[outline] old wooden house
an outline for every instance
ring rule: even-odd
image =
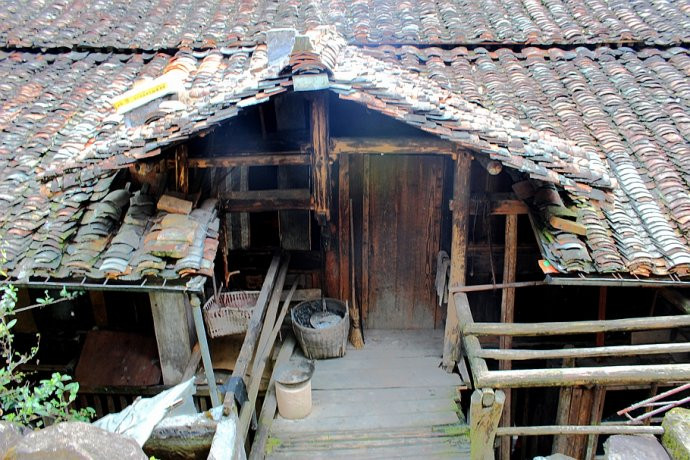
[[[690,10],[684,1],[507,0],[500,2],[366,0],[362,1],[50,1],[0,4],[0,235],[8,281],[20,288],[20,308],[62,290],[87,292],[84,296],[20,312],[18,328],[28,341],[41,332],[39,372],[72,372],[82,384],[81,401],[103,414],[119,410],[137,396],[153,394],[198,373],[200,410],[222,402],[239,413],[238,430],[252,458],[319,458],[326,456],[493,458],[524,458],[558,451],[576,458],[594,458],[605,434],[662,432],[656,408],[631,405],[690,381],[690,296],[685,289],[690,279]],[[346,300],[360,316],[365,345],[342,358],[317,362],[313,382],[314,413],[299,423],[274,417],[270,378],[271,346],[284,318],[278,312],[281,297],[292,301],[330,297]],[[259,297],[246,336],[209,340],[201,307],[218,292],[252,292]],[[248,389],[249,401],[237,405],[232,390],[239,383]],[[247,421],[259,412],[257,431]]]

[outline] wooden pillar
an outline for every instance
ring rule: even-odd
[[[450,286],[461,286],[465,284],[466,272],[466,255],[468,224],[470,211],[470,190],[471,156],[463,152],[459,152],[457,156],[453,189],[452,214],[451,256],[450,277]],[[458,319],[456,313],[454,296],[451,295],[449,300],[445,328],[443,358],[443,367],[448,372],[452,372],[461,355],[461,339]]]
[[[349,158],[343,155],[339,157],[338,182],[338,212],[339,234],[339,275],[340,280],[339,285],[339,299],[350,299],[351,295],[350,278],[350,264],[355,262],[350,260],[350,244],[351,246],[349,227],[350,217],[350,213],[349,162]]]
[[[107,327],[108,323],[108,319],[105,298],[103,291],[89,291],[89,296],[95,325],[99,328]]]
[[[516,278],[517,256],[517,232],[518,216],[515,214],[506,215],[503,283],[513,283]],[[501,322],[506,323],[514,323],[515,288],[504,288],[502,291],[501,314]],[[505,402],[501,422],[501,426],[511,426],[512,422],[512,414],[511,410],[512,402],[512,395],[510,389],[505,389]],[[507,436],[501,438],[500,458],[504,460],[508,460],[510,457],[511,438]],[[499,341],[500,349],[510,349],[512,346],[512,336],[500,336]],[[499,370],[508,370],[512,368],[511,360],[499,361]]]
[[[189,194],[189,175],[188,154],[187,145],[183,144],[177,147],[175,151],[175,167],[176,187],[177,191],[185,195]]]
[[[324,216],[327,222],[330,218],[330,195],[329,138],[328,101],[328,92],[318,92],[313,95],[311,106],[311,139],[313,152],[311,157],[312,177],[312,190],[313,208],[317,216]]]
[[[162,374],[164,384],[169,385],[180,383],[191,354],[192,347],[190,321],[188,313],[186,293],[173,293],[151,292],[149,294]]]
[[[477,389],[472,394],[470,404],[470,460],[494,460],[494,439],[505,401],[505,394],[502,390],[494,391],[490,389]]]
[[[591,410],[590,425],[600,425],[603,413],[606,391],[606,387],[602,386],[595,386],[594,388],[592,409]],[[587,441],[587,450],[584,458],[587,460],[592,460],[596,457],[596,452],[599,436],[597,435],[589,435]]]
[[[607,286],[601,286],[599,293],[598,316],[598,320],[606,320],[607,293]],[[605,334],[602,332],[596,334],[596,346],[600,347],[604,346],[605,340]]]

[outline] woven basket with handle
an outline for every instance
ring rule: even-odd
[[[220,293],[209,299],[203,307],[203,312],[209,336],[213,338],[218,337],[236,334],[246,333],[252,312],[259,296],[259,291],[234,291],[228,292]]]

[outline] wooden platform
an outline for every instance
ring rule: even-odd
[[[302,458],[306,459],[331,458],[469,458],[469,444],[466,426],[458,405],[461,380],[458,375],[448,374],[439,367],[441,361],[443,332],[438,330],[410,331],[370,330],[365,333],[366,345],[362,350],[349,349],[344,358],[317,361],[312,383],[313,412],[306,419],[296,421],[283,419],[278,414],[272,425],[270,438],[267,445],[267,458]]]

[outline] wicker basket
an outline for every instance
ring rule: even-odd
[[[291,315],[294,333],[305,355],[311,359],[320,359],[340,357],[345,355],[349,329],[349,314],[345,303],[337,299],[328,298],[302,302],[292,309]],[[313,328],[308,325],[309,319],[314,312],[322,311],[324,299],[326,304],[326,310],[341,316],[341,320],[330,327],[318,329]]]
[[[236,291],[221,293],[209,299],[203,307],[204,318],[207,326],[207,331],[211,338],[243,333],[246,333],[252,312],[259,296],[259,291]]]

